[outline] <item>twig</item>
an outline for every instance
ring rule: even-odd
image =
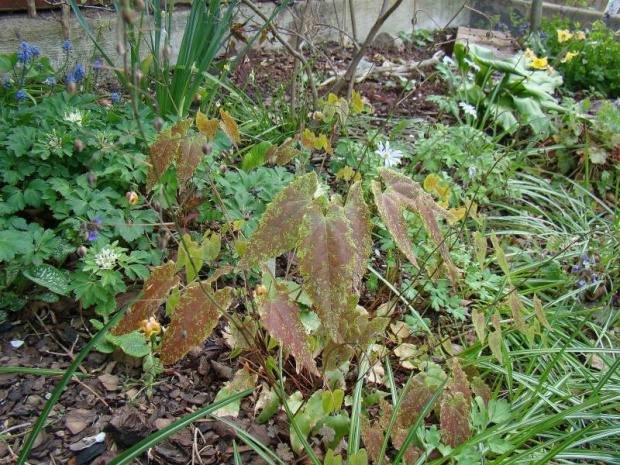
[[[318,94],[313,76],[312,71],[308,63],[303,54],[299,53],[285,40],[274,26],[272,26],[271,31],[276,39],[296,58],[302,63],[308,78],[308,81],[312,95],[313,101],[313,106],[316,107],[319,99]],[[269,18],[250,0],[241,0],[246,5],[265,22],[269,22]],[[402,3],[402,0],[398,1]]]
[[[86,384],[84,383],[75,376],[71,378],[83,387],[90,392],[108,408],[110,408],[109,404],[102,398],[100,394],[99,394]]]

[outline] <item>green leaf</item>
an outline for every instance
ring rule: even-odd
[[[138,358],[141,358],[150,353],[150,348],[142,334],[134,331],[134,332],[126,334],[121,336],[115,337],[115,342],[127,355]]]
[[[259,221],[258,227],[247,245],[247,251],[238,265],[242,268],[249,268],[257,266],[294,248],[299,240],[299,231],[302,220],[306,214],[312,202],[314,194],[317,188],[317,175],[313,172],[295,180],[279,192],[268,206]]]
[[[265,164],[265,154],[273,145],[269,142],[263,141],[253,146],[247,154],[243,158],[240,166],[243,171],[248,172]]]
[[[16,255],[28,253],[32,250],[33,246],[31,235],[11,229],[8,230],[0,231],[0,261],[9,261],[14,259]]]
[[[28,270],[23,271],[24,276],[36,283],[60,295],[67,295],[69,288],[69,283],[64,273],[56,268],[48,264],[43,264],[38,266],[29,268]]]
[[[217,394],[214,400],[215,404],[219,401],[227,398],[234,394],[244,391],[248,389],[253,389],[256,383],[257,375],[251,372],[244,367],[236,372],[233,379],[226,384]],[[241,399],[238,400],[229,404],[228,405],[217,410],[213,415],[222,416],[238,416],[240,408],[240,403]]]

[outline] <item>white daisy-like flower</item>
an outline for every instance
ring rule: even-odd
[[[121,255],[109,248],[105,248],[95,255],[94,260],[97,265],[102,269],[113,269]]]
[[[459,104],[465,114],[474,117],[472,118],[477,118],[477,112],[475,107],[467,102],[461,101]]]
[[[398,150],[391,149],[389,141],[387,141],[384,146],[382,142],[378,142],[378,149],[374,152],[384,159],[384,167],[390,167],[395,166],[399,164],[403,155],[402,151]]]
[[[472,166],[471,165],[468,169],[468,174],[470,178],[473,178],[476,174],[476,168]]]
[[[69,122],[74,123],[81,127],[82,123],[83,117],[84,116],[82,112],[78,110],[76,110],[69,113],[65,113],[64,118],[64,120]]]

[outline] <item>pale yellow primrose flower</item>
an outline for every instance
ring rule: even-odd
[[[571,61],[574,57],[578,56],[581,53],[578,51],[576,52],[567,52],[565,56],[566,57],[562,59],[561,62],[564,63]]]
[[[549,67],[548,63],[548,59],[545,57],[541,57],[543,58],[534,58],[530,64],[528,65],[532,68],[542,70],[547,70]]]
[[[524,56],[532,60],[536,58],[536,56],[534,52],[529,48],[527,48],[524,53]]]
[[[573,37],[573,34],[571,33],[567,30],[557,30],[558,37],[558,41],[561,42],[565,42],[569,40]]]
[[[580,41],[586,39],[586,36],[584,32],[582,31],[576,31],[574,35],[575,38]]]

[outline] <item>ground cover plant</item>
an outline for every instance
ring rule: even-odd
[[[284,80],[266,82],[258,65],[251,80],[242,53],[234,60],[214,54],[187,75],[188,56],[157,62],[169,38],[153,34],[151,62],[137,60],[142,21],[164,21],[161,11],[126,3],[119,8],[126,34],[118,49],[130,51],[119,72],[125,90],[118,95],[100,93],[69,78],[48,81],[62,75],[27,44],[6,60],[0,145],[3,185],[0,191],[0,273],[3,348],[0,458],[8,463],[41,463],[70,459],[80,463],[295,463],[338,464],[617,463],[620,459],[618,418],[620,374],[618,163],[617,133],[620,111],[611,101],[571,100],[557,93],[562,79],[527,48],[509,60],[498,60],[481,47],[460,45],[420,83],[403,83],[391,104],[374,94],[386,81],[379,75],[338,95],[326,89],[305,87],[304,74],[318,73],[294,56]],[[229,47],[231,38],[269,38],[275,28],[231,23],[234,2],[193,3],[194,14],[217,30],[214,48]],[[431,34],[418,31],[408,45],[410,53],[436,54]],[[412,88],[434,111],[393,116],[412,97]],[[357,56],[344,50],[343,75]],[[189,79],[182,93],[173,82],[182,75]],[[198,24],[184,45],[201,35]]]

